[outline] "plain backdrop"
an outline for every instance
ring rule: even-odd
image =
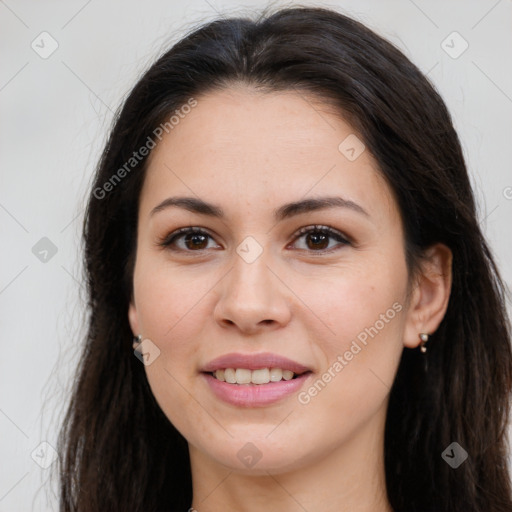
[[[84,301],[80,252],[80,232],[86,192],[114,113],[143,70],[171,44],[200,23],[222,15],[250,15],[268,5],[263,1],[195,0],[187,2],[156,0],[150,2],[98,0],[46,1],[0,0],[0,234],[1,238],[0,267],[0,512],[57,510],[56,487],[50,480],[56,437],[84,333]],[[508,0],[340,0],[336,2],[305,2],[300,4],[333,7],[360,20],[398,46],[431,79],[447,103],[460,136],[479,205],[480,219],[507,284],[512,282],[512,169],[512,2]],[[274,7],[299,4],[276,1]]]

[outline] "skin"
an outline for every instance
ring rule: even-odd
[[[355,131],[331,108],[299,92],[262,93],[241,85],[196,98],[199,104],[153,149],[141,195],[133,298],[128,314],[134,335],[142,334],[159,348],[161,354],[145,368],[150,386],[163,412],[189,442],[193,483],[193,507],[200,512],[278,510],[283,512],[308,510],[339,511],[391,511],[385,488],[383,437],[389,392],[404,348],[416,348],[420,342],[418,332],[434,333],[445,314],[451,283],[451,253],[444,245],[431,246],[417,276],[410,276],[406,267],[403,228],[398,208],[368,149],[351,162],[338,149],[340,142]],[[305,405],[295,394],[267,407],[241,408],[217,399],[198,373],[204,364],[225,353],[275,352],[308,366],[313,372],[302,389],[307,389],[345,353],[357,336],[398,303],[402,308],[354,357]],[[356,203],[367,212],[367,216],[349,208],[331,208],[305,213],[277,222],[271,213],[282,204],[307,198],[337,195]],[[221,220],[173,206],[151,214],[152,209],[170,196],[192,196],[221,206],[226,216]],[[170,248],[158,245],[167,235],[186,226],[201,227],[210,234],[199,250],[183,237]],[[351,241],[343,244],[331,237],[323,245],[309,235],[296,235],[299,228],[316,225],[333,227]],[[253,263],[247,263],[235,250],[248,235],[258,241],[263,251]],[[236,455],[250,441],[261,453],[261,460],[247,468]]]

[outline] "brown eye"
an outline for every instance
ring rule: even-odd
[[[322,233],[316,232],[306,234],[306,243],[309,249],[326,249],[329,244],[329,235]]]
[[[191,252],[200,251],[208,249],[208,244],[209,240],[213,240],[211,236],[205,231],[195,228],[184,228],[172,233],[159,243],[163,246],[173,250],[179,250]]]
[[[342,234],[326,226],[315,226],[311,227],[302,228],[299,232],[295,240],[304,239],[304,246],[298,249],[316,252],[328,251],[337,247],[335,246],[340,246],[349,245],[350,243]],[[333,240],[337,242],[337,244],[330,244]]]
[[[206,236],[202,234],[198,233],[190,233],[185,235],[183,239],[185,246],[189,249],[202,249],[206,248],[207,244],[207,234]]]

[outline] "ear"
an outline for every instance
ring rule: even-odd
[[[129,322],[133,335],[136,336],[140,333],[138,319],[138,317],[136,307],[133,298],[132,298],[130,302],[128,314]]]
[[[404,345],[409,348],[416,348],[420,343],[419,333],[431,334],[436,331],[446,312],[449,300],[452,282],[452,252],[446,245],[438,243],[427,249],[420,265],[420,269],[414,279],[408,308],[403,341]]]

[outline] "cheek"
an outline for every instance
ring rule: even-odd
[[[397,339],[396,334],[400,331],[403,314],[405,295],[407,287],[407,274],[405,263],[388,264],[389,259],[358,266],[347,267],[316,275],[314,279],[303,281],[301,287],[299,281],[294,289],[314,315],[318,330],[319,339],[324,341],[325,347],[330,354],[346,349],[352,340],[359,338],[363,343],[368,335],[368,329],[377,336],[373,327],[377,329],[379,338]],[[313,315],[309,328],[314,328]]]
[[[201,340],[208,339],[209,313],[211,309],[211,290],[218,278],[214,272],[187,272],[174,270],[164,263],[148,258],[144,261],[141,257],[135,270],[134,284],[139,322],[144,338],[151,340],[161,352],[153,363],[144,368],[153,394],[160,407],[177,429],[183,433],[200,432],[200,435],[208,437],[208,416],[194,396],[194,389],[189,385],[197,379],[196,371],[197,355],[201,348]]]
[[[325,335],[316,349],[321,349],[321,357],[324,364],[309,386],[305,387],[297,397],[299,407],[297,416],[304,419],[303,427],[309,424],[309,430],[317,432],[327,443],[352,436],[359,429],[385,405],[397,370],[403,348],[401,341],[405,312],[400,283],[374,276],[368,276],[367,280],[346,279],[324,290],[323,297],[329,296],[329,300],[312,302],[312,308],[318,307],[320,317],[329,319],[328,324],[334,334]],[[332,431],[332,425],[336,425],[336,432]]]
[[[140,265],[135,269],[134,282],[137,309],[142,331],[145,337],[152,339],[164,349],[171,343],[175,343],[181,338],[180,333],[187,331],[191,333],[201,327],[201,323],[191,321],[192,316],[196,318],[204,300],[216,281],[214,273],[204,272],[194,274],[193,271],[181,271],[153,258],[147,258],[146,261],[140,261]]]
[[[302,404],[313,402],[322,403],[317,414],[324,414],[327,409],[336,417],[347,411],[359,411],[363,414],[373,411],[382,403],[390,389],[396,373],[403,348],[402,339],[406,313],[405,301],[407,286],[407,271],[405,262],[398,258],[378,258],[362,267],[339,270],[338,278],[334,275],[314,281],[314,285],[302,290],[305,301],[328,328],[316,327],[317,353],[324,364],[319,376],[321,381],[303,395]],[[317,319],[316,326],[322,325]]]

